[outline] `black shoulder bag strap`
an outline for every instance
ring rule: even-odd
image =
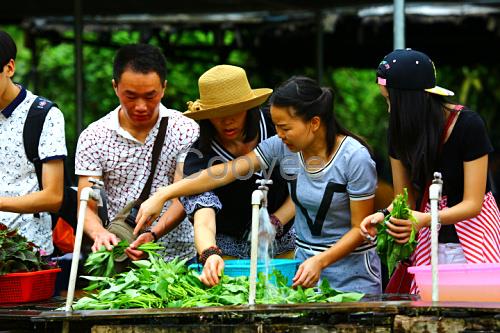
[[[23,142],[26,155],[28,160],[34,164],[36,175],[40,190],[42,190],[42,164],[39,157],[39,153],[38,149],[41,135],[46,117],[50,109],[56,104],[42,97],[37,97],[29,109],[23,130]]]
[[[164,144],[166,132],[168,124],[168,117],[163,117],[160,122],[158,133],[153,146],[152,153],[151,171],[144,187],[141,193],[134,206],[135,208],[139,208],[142,203],[143,202],[148,199],[151,191],[152,184],[154,177],[159,157],[160,157],[162,148]]]
[[[37,179],[39,187],[39,190],[42,190],[42,163],[39,157],[39,153],[38,149],[41,135],[46,117],[50,109],[57,104],[49,100],[42,97],[36,97],[29,110],[26,119],[23,130],[23,143],[27,159],[34,164]],[[39,217],[39,213],[35,213],[34,216]]]

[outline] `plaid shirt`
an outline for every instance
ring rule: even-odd
[[[164,143],[153,181],[151,190],[152,194],[160,187],[168,185],[173,182],[176,165],[180,161],[187,150],[199,136],[199,127],[196,122],[184,116],[179,112],[160,105],[160,117],[143,144],[120,126],[118,116],[119,106],[114,110],[104,117],[88,126],[81,134],[78,141],[75,164],[75,174],[82,176],[99,176],[103,178],[108,199],[108,210],[109,218],[113,219],[120,210],[129,202],[138,198],[145,184],[151,169],[152,150],[159,128],[160,118],[169,116],[169,122]],[[175,229],[160,239],[167,248],[164,254],[168,260],[178,256],[184,258],[192,258],[196,253],[193,246],[193,230],[191,225],[186,219]],[[171,202],[167,202],[163,209],[163,213],[168,207]]]

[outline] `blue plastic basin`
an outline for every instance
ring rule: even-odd
[[[290,285],[298,267],[302,261],[293,259],[271,259],[270,261],[268,274],[271,274],[276,268],[287,280],[289,285]],[[237,277],[244,276],[248,277],[250,273],[250,259],[237,259],[235,260],[225,260],[224,274],[233,277]],[[265,272],[265,267],[264,262],[259,261],[257,267],[257,272]],[[193,264],[188,267],[196,270],[201,273],[202,269],[202,264]]]

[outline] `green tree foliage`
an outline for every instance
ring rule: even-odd
[[[169,107],[182,111],[186,110],[186,102],[198,98],[197,79],[207,69],[219,63],[227,63],[243,66],[247,71],[253,87],[274,87],[290,76],[299,74],[316,77],[315,68],[306,65],[291,72],[278,68],[262,68],[250,52],[238,48],[232,31],[224,31],[221,36],[214,36],[214,32],[198,31],[182,31],[168,36],[168,41],[172,46],[166,47],[167,67],[167,89],[163,103]],[[374,69],[336,68],[327,68],[323,79],[325,84],[333,87],[336,93],[336,114],[346,128],[364,137],[372,147],[379,164],[384,165],[382,174],[387,179],[388,173],[386,140],[387,120],[387,107],[374,81]],[[33,79],[34,67],[30,50],[25,46],[24,33],[19,27],[0,27],[13,35],[19,48],[15,80],[38,93],[55,101],[64,113],[66,121],[66,132],[71,162],[76,144],[74,46],[70,43],[58,43],[53,45],[48,39],[36,39],[39,58],[37,67],[38,85],[35,90]],[[96,44],[86,43],[84,47],[84,127],[101,117],[117,106],[118,102],[111,85],[113,57],[117,47],[124,44],[137,42],[141,39],[138,32],[117,31],[111,34],[109,47],[99,46],[99,36],[93,33],[84,33],[84,40]],[[480,113],[489,127],[490,135],[497,149],[500,138],[499,123],[500,89],[499,78],[500,66],[489,68],[479,65],[459,68],[438,67],[438,83],[455,91],[458,96],[451,101],[464,103]],[[172,53],[172,48],[183,45],[185,51]],[[72,31],[65,34],[69,41],[73,38]],[[150,42],[159,46],[159,41],[154,38]]]
[[[374,73],[373,69],[340,68],[342,69],[331,69],[328,71],[329,75],[330,85],[335,87],[337,97],[336,102],[336,113],[344,127],[365,138],[377,154],[386,155],[386,151],[387,105],[381,95],[378,87],[374,82]]]

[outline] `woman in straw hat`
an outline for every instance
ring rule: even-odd
[[[186,157],[184,164],[184,175],[189,176],[212,165],[230,161],[251,151],[262,141],[276,134],[268,110],[264,111],[260,107],[268,98],[273,90],[267,88],[251,89],[245,71],[239,67],[227,65],[220,65],[207,70],[199,79],[199,90],[200,98],[194,102],[188,102],[188,110],[183,114],[200,122],[200,137]],[[195,244],[204,267],[200,279],[207,285],[216,285],[225,264],[222,257],[249,258],[250,251],[248,239],[251,223],[251,207],[249,199],[256,186],[256,180],[266,177],[265,173],[253,173],[234,182],[213,190],[194,196],[180,198],[188,215],[194,224],[195,236]],[[274,251],[278,257],[288,256],[293,258],[294,242],[295,238],[293,227],[294,206],[289,197],[286,182],[276,168],[269,177],[274,181],[268,193],[268,209],[277,232]]]
[[[387,101],[389,108],[389,149],[395,193],[402,193],[404,188],[408,189],[410,205],[415,209],[412,213],[417,220],[418,244],[412,258],[414,266],[430,264],[430,219],[428,197],[428,188],[436,170],[440,172],[444,183],[439,215],[441,226],[439,232],[439,264],[500,262],[500,215],[487,180],[488,154],[493,151],[484,123],[478,114],[462,106],[447,102],[444,96],[452,96],[453,92],[437,86],[434,65],[428,55],[414,50],[406,49],[392,51],[383,59],[377,70],[377,79],[382,95]],[[389,232],[399,243],[406,243],[409,239],[413,222],[391,218],[388,224]],[[372,237],[376,234],[375,224],[379,223],[393,209],[389,207],[369,216],[362,221],[361,229],[365,236]],[[418,291],[413,281],[412,292]]]
[[[295,226],[296,234],[296,258],[304,261],[299,267],[293,281],[293,286],[314,287],[321,277],[326,278],[334,288],[346,291],[356,291],[368,293],[381,293],[380,262],[373,245],[365,241],[359,231],[360,220],[372,211],[377,177],[374,163],[366,146],[362,140],[342,127],[335,117],[333,110],[333,90],[319,86],[314,80],[304,77],[292,77],[280,86],[271,97],[271,115],[278,134],[262,142],[243,157],[222,165],[213,166],[193,177],[161,189],[141,206],[137,220],[139,227],[151,216],[156,217],[165,200],[176,197],[201,192],[227,184],[235,180],[237,176],[253,170],[267,170],[277,163],[289,180],[291,196],[296,206]]]

